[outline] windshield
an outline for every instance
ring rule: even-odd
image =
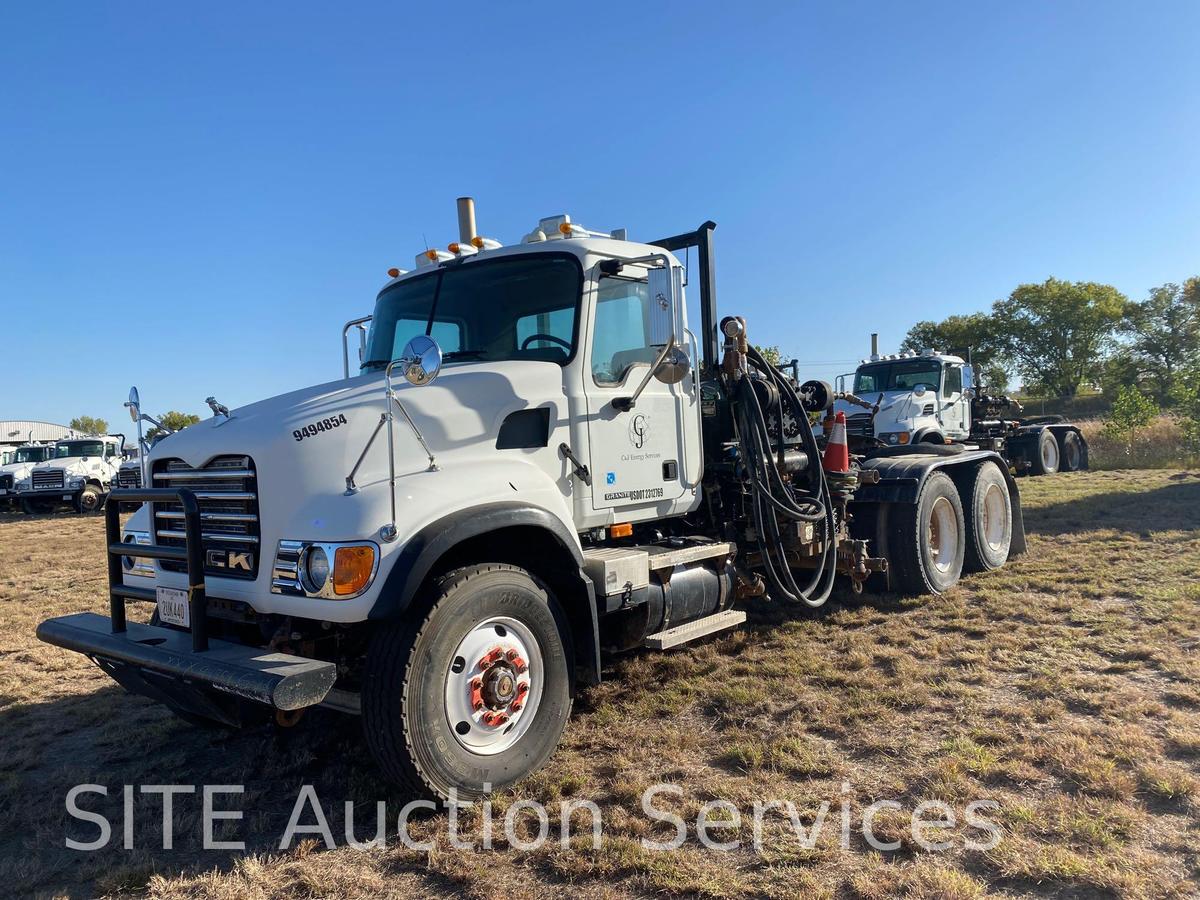
[[[18,463],[34,463],[43,461],[49,458],[50,447],[26,447],[17,449],[13,462]]]
[[[395,284],[379,295],[369,333],[363,370],[379,370],[401,355],[405,344],[415,335],[428,334],[438,342],[447,362],[463,361],[525,359],[564,363],[574,355],[582,275],[580,266],[573,256],[547,253],[467,263],[439,268],[425,275]]]
[[[94,440],[76,440],[60,442],[55,447],[55,458],[78,457],[98,457],[103,455],[104,445],[102,441]]]
[[[921,384],[932,390],[936,390],[940,382],[940,362],[924,359],[912,359],[878,364],[859,369],[855,376],[854,385],[854,393],[860,396],[867,394],[888,391],[911,390]]]

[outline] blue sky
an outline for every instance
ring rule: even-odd
[[[514,242],[543,215],[565,211],[592,228],[628,227],[633,238],[651,238],[716,220],[720,311],[747,315],[753,339],[801,357],[807,375],[833,376],[861,356],[874,329],[891,350],[914,320],[985,308],[1020,283],[1056,277],[1107,282],[1140,299],[1151,286],[1200,273],[1200,72],[1195,63],[1200,3],[581,4],[563,2],[534,8],[499,4],[477,15],[466,6],[283,4],[8,4],[0,13],[0,299],[4,332],[0,417],[64,420],[84,412],[120,423],[125,392],[136,381],[147,409],[201,411],[209,393],[232,406],[340,375],[340,324],[369,310],[387,269],[455,238],[454,197],[475,195],[482,233]]]

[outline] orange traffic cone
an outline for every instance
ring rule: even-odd
[[[846,431],[846,418],[843,412],[838,411],[822,457],[822,467],[826,472],[837,473],[844,473],[849,471],[849,455]]]

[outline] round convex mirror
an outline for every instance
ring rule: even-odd
[[[656,379],[665,384],[671,385],[682,381],[688,373],[690,366],[688,355],[680,346],[673,346],[658,366],[655,372]]]
[[[405,361],[403,366],[404,376],[409,383],[415,386],[430,384],[437,377],[442,364],[442,352],[437,342],[427,335],[418,335],[408,341],[403,350],[402,357]]]

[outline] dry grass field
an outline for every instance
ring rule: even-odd
[[[1196,897],[1200,869],[1200,475],[1167,471],[1111,471],[1022,481],[1031,551],[999,572],[970,577],[946,596],[919,602],[888,597],[846,598],[817,614],[762,604],[739,632],[676,652],[630,656],[609,666],[604,684],[581,695],[561,749],[539,775],[493,800],[497,819],[518,799],[591,798],[602,809],[604,832],[598,851],[582,828],[565,850],[556,841],[528,853],[511,848],[499,833],[491,851],[459,851],[450,846],[443,812],[416,821],[412,833],[433,840],[432,850],[326,848],[310,839],[283,853],[276,849],[301,785],[314,785],[342,845],[344,800],[355,801],[361,841],[373,830],[375,800],[387,800],[391,825],[404,801],[377,780],[353,721],[319,711],[288,732],[266,727],[243,734],[197,731],[148,701],[126,695],[86,660],[36,642],[34,625],[47,615],[105,607],[100,518],[0,516],[0,893],[188,897],[562,896],[1051,897]],[[248,842],[246,852],[200,851],[200,797],[178,796],[174,850],[121,849],[122,784],[245,784],[245,796],[220,801],[246,814],[228,833]],[[856,812],[885,797],[902,805],[877,817],[875,834],[901,843],[896,851],[876,852],[857,833],[843,850],[835,825],[805,850],[778,817],[767,819],[760,851],[751,847],[749,813],[755,800],[792,800],[808,825],[823,800]],[[694,824],[701,804],[725,798],[743,813],[739,850],[712,852],[690,838],[678,852],[646,850],[639,839],[670,835],[641,812],[641,791],[656,781],[679,785],[685,796],[657,800]],[[924,799],[943,800],[955,810],[976,798],[995,800],[1002,839],[992,850],[968,850],[957,833],[946,852],[922,852],[908,833],[907,813]],[[89,853],[65,849],[63,838],[92,839],[97,828],[66,816],[63,797],[78,783],[106,784],[110,795],[83,805],[104,811],[115,824],[109,848]],[[162,810],[158,797],[138,796],[134,846],[158,846]],[[477,809],[459,822],[468,837],[480,823]]]

